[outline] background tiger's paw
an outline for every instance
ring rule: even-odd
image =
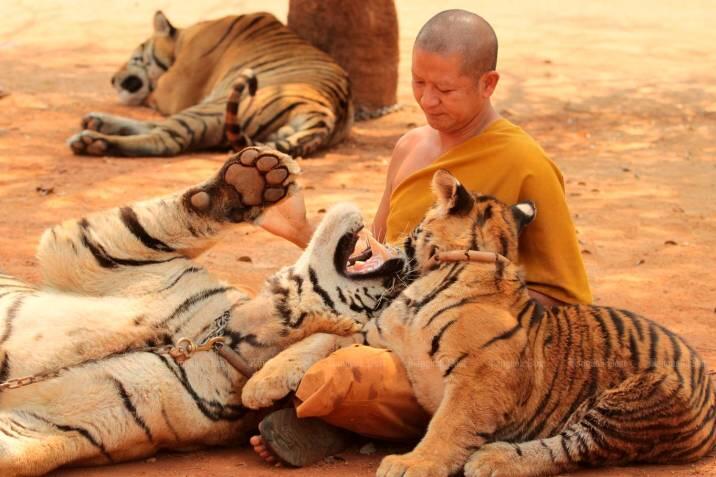
[[[90,112],[82,118],[81,125],[82,129],[94,131],[107,135],[122,136],[127,136],[148,133],[154,126],[152,123],[134,120],[129,118],[102,113],[94,112]]]
[[[108,134],[112,133],[110,125],[105,119],[104,115],[101,113],[91,112],[84,116],[81,121],[81,126],[83,130],[90,130]]]
[[[524,469],[520,457],[513,446],[507,443],[501,442],[497,442],[484,445],[470,457],[464,468],[464,475],[467,477],[508,477],[528,475],[529,469]]]
[[[259,409],[269,407],[278,401],[297,389],[299,384],[305,373],[304,369],[294,362],[289,362],[273,363],[269,361],[253,376],[249,380],[243,388],[242,393],[242,401],[243,405],[251,409]]]
[[[74,153],[80,155],[93,155],[98,156],[105,155],[110,149],[109,143],[104,135],[95,131],[85,130],[77,134],[76,134],[69,138],[68,144]]]
[[[241,222],[255,219],[265,207],[271,206],[296,190],[295,179],[300,170],[295,160],[287,155],[266,147],[248,147],[232,155],[212,181],[188,193],[189,203],[194,211],[209,214],[220,220],[228,220],[232,222]]]
[[[401,455],[391,455],[384,458],[381,462],[375,477],[448,477],[449,474],[447,466],[429,459],[420,457],[412,453]]]

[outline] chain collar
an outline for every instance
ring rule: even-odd
[[[246,378],[250,377],[254,371],[237,352],[225,343],[227,339],[224,335],[232,313],[228,310],[214,320],[214,330],[199,344],[186,337],[180,338],[175,345],[167,345],[156,347],[145,347],[113,353],[103,357],[89,360],[81,363],[63,367],[47,372],[8,380],[0,383],[0,392],[11,389],[15,389],[54,378],[59,376],[64,372],[74,367],[110,358],[117,355],[129,352],[145,352],[158,354],[169,355],[180,365],[198,352],[214,350]]]

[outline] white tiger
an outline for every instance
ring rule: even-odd
[[[144,347],[176,343],[181,336],[202,343],[225,320],[227,344],[255,368],[289,345],[317,332],[347,335],[388,303],[385,293],[405,262],[399,258],[366,275],[348,273],[345,266],[363,224],[356,207],[344,204],[329,211],[299,261],[271,276],[255,299],[217,279],[191,258],[215,243],[221,232],[236,222],[253,221],[267,207],[296,190],[297,165],[289,156],[264,148],[247,148],[229,158],[213,179],[172,196],[140,202],[55,226],[44,233],[37,253],[44,280],[40,288],[0,274],[0,382],[70,366],[57,377],[19,388],[0,391],[0,467],[3,476],[39,475],[65,464],[102,464],[149,456],[161,449],[234,442],[256,427],[257,416],[241,404],[241,390],[246,379],[214,351],[198,353],[181,365],[160,352],[140,350]]]

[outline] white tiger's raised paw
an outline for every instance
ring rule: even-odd
[[[306,371],[303,366],[295,360],[291,359],[287,360],[275,359],[269,361],[255,374],[251,377],[242,390],[242,402],[244,406],[253,409],[259,409],[271,406],[277,401],[285,397],[291,392],[296,390]]]
[[[295,179],[300,170],[295,160],[290,156],[266,147],[247,147],[229,157],[215,177],[203,185],[191,189],[185,193],[186,206],[193,212],[209,215],[220,221],[228,220],[235,223],[253,220],[267,207],[277,203],[296,190]]]

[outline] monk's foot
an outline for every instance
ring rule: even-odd
[[[273,465],[284,464],[295,467],[303,467],[314,463],[344,450],[348,444],[348,436],[345,432],[318,419],[312,418],[299,419],[292,407],[276,411],[268,415],[259,425],[260,435],[251,437],[250,442],[255,452],[268,463]]]
[[[263,209],[276,203],[296,190],[295,178],[299,171],[299,167],[293,158],[287,155],[266,147],[248,147],[230,156],[217,175],[210,181],[185,193],[184,199],[187,207],[194,212],[210,216],[219,221],[241,222],[250,221],[259,216]]]
[[[277,457],[270,452],[264,444],[263,439],[261,435],[257,435],[250,438],[250,443],[255,453],[260,456],[263,460],[269,464],[274,465],[280,466],[281,464],[277,459]]]

